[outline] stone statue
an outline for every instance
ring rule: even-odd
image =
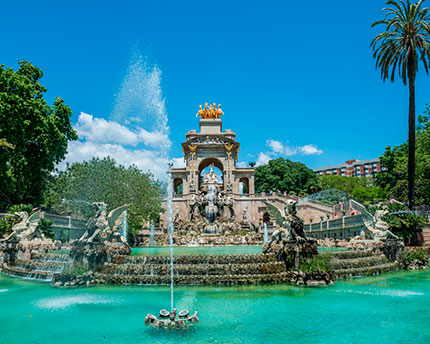
[[[272,219],[272,221],[276,223],[276,229],[273,233],[268,243],[263,246],[263,253],[274,253],[279,261],[284,261],[288,270],[289,268],[298,269],[301,257],[310,257],[318,253],[318,247],[315,239],[308,238],[305,234],[303,227],[303,221],[297,217],[296,212],[295,201],[289,201],[283,208],[283,215],[277,207],[265,200],[265,202],[267,209]]]
[[[203,109],[201,104],[199,107],[199,110],[196,115],[196,117],[200,116],[201,119],[219,119],[221,115],[225,114],[224,113],[221,108],[221,104],[218,105],[218,109],[216,106],[216,103],[214,103],[208,107],[208,103],[205,103]]]
[[[386,210],[376,210],[374,218],[370,220],[363,216],[365,226],[369,231],[372,239],[379,241],[385,241],[390,239],[393,240],[402,240],[389,230],[389,226],[387,222],[383,221],[383,217],[389,212]]]
[[[217,184],[218,182],[218,177],[214,171],[213,172],[214,165],[213,163],[209,165],[210,170],[204,177],[204,183],[209,184]]]
[[[29,216],[27,212],[23,211],[24,212],[18,212],[14,214],[20,217],[19,223],[15,224],[12,228],[12,232],[9,236],[4,239],[4,241],[29,241],[36,238],[40,239],[45,240],[44,234],[37,229],[40,219],[40,211],[35,212],[32,216]]]
[[[127,239],[120,234],[118,230],[125,210],[127,209],[127,205],[113,209],[107,216],[107,205],[103,202],[94,202],[93,204],[96,208],[96,215],[88,221],[86,231],[78,241],[92,242],[121,242],[127,245]]]

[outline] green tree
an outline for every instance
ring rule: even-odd
[[[6,208],[12,204],[27,203],[38,204],[42,202],[48,179],[56,164],[63,160],[67,152],[67,142],[78,138],[70,123],[71,110],[61,98],[57,98],[51,108],[43,98],[46,89],[39,82],[43,75],[42,71],[28,62],[21,59],[17,72],[0,64],[0,129],[2,137],[0,152],[0,208]]]
[[[407,178],[408,150],[407,142],[394,147],[387,147],[384,153],[380,158],[381,165],[386,172],[375,174],[375,183],[382,188],[386,189],[389,197],[404,202],[408,199],[408,182]],[[430,204],[430,105],[427,105],[426,111],[418,117],[418,125],[416,133],[416,163],[415,202],[417,205]]]
[[[161,184],[155,180],[151,174],[142,172],[135,166],[125,167],[121,165],[116,165],[114,160],[108,157],[102,159],[94,158],[89,161],[71,164],[52,181],[47,206],[60,212],[77,210],[75,205],[83,205],[77,201],[96,202],[106,202],[108,211],[125,204],[130,204],[128,211],[128,222],[130,234],[135,235],[141,229],[144,220],[157,219],[161,211]]]
[[[261,192],[278,191],[305,195],[317,191],[318,191],[318,180],[313,171],[301,163],[282,158],[269,160],[268,164],[259,166],[255,170],[255,184],[256,192]]]
[[[376,61],[376,66],[381,68],[381,75],[384,81],[389,78],[394,82],[396,67],[405,85],[409,84],[409,112],[408,121],[409,125],[408,142],[408,194],[409,206],[412,210],[414,206],[415,158],[415,80],[419,62],[421,60],[428,75],[430,60],[430,15],[429,8],[422,8],[423,0],[421,0],[414,4],[400,0],[390,0],[385,3],[392,6],[382,10],[386,15],[386,19],[375,22],[372,26],[382,24],[386,26],[385,31],[377,35],[371,43]]]

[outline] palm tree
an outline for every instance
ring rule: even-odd
[[[418,68],[419,61],[421,60],[428,75],[430,64],[430,8],[422,8],[423,0],[411,4],[409,0],[406,3],[402,0],[390,0],[385,3],[392,6],[382,10],[385,14],[385,19],[373,23],[372,27],[379,24],[386,25],[385,31],[377,35],[371,43],[374,53],[373,55],[376,59],[376,68],[380,67],[383,81],[389,78],[394,82],[396,68],[405,85],[409,84],[409,114],[408,121],[409,125],[408,142],[409,147],[408,158],[408,197],[410,210],[414,207],[415,152],[415,79]]]

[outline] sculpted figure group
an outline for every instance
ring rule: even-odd
[[[203,119],[219,119],[221,115],[225,114],[222,112],[221,108],[221,104],[218,105],[218,109],[216,106],[216,103],[214,103],[208,107],[209,103],[205,103],[203,109],[201,104],[200,108],[196,116],[196,117],[200,116],[202,120]]]

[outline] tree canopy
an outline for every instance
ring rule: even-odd
[[[376,174],[375,179],[376,184],[386,189],[390,198],[394,198],[402,202],[406,202],[408,198],[408,177],[407,173],[408,155],[408,144],[404,143],[398,146],[387,147],[384,153],[380,158],[381,166],[387,170],[385,172]],[[415,193],[417,205],[426,204],[430,204],[430,105],[427,105],[426,111],[418,117],[418,125],[416,135],[416,182]]]
[[[161,184],[155,180],[151,174],[142,172],[135,166],[125,167],[121,165],[116,165],[115,160],[108,157],[102,159],[94,158],[89,161],[78,163],[74,163],[56,177],[51,185],[47,206],[51,207],[60,212],[76,210],[75,205],[82,201],[90,202],[106,202],[108,211],[125,204],[130,204],[128,211],[128,222],[130,234],[135,235],[141,229],[144,220],[157,219],[161,210],[161,201],[162,197]]]
[[[313,172],[313,171],[301,163],[282,158],[269,160],[268,164],[259,166],[255,170],[255,184],[256,192],[280,191],[289,193],[302,194],[304,195],[318,191],[318,182],[317,177]]]
[[[67,152],[67,142],[78,138],[72,127],[70,119],[72,112],[62,99],[57,97],[52,107],[42,98],[47,90],[39,82],[43,75],[43,71],[27,61],[21,60],[17,71],[0,64],[0,130],[1,134],[0,157],[0,208],[6,208],[12,204],[27,203],[38,204],[42,202],[50,174],[55,169],[55,165],[63,160]]]

